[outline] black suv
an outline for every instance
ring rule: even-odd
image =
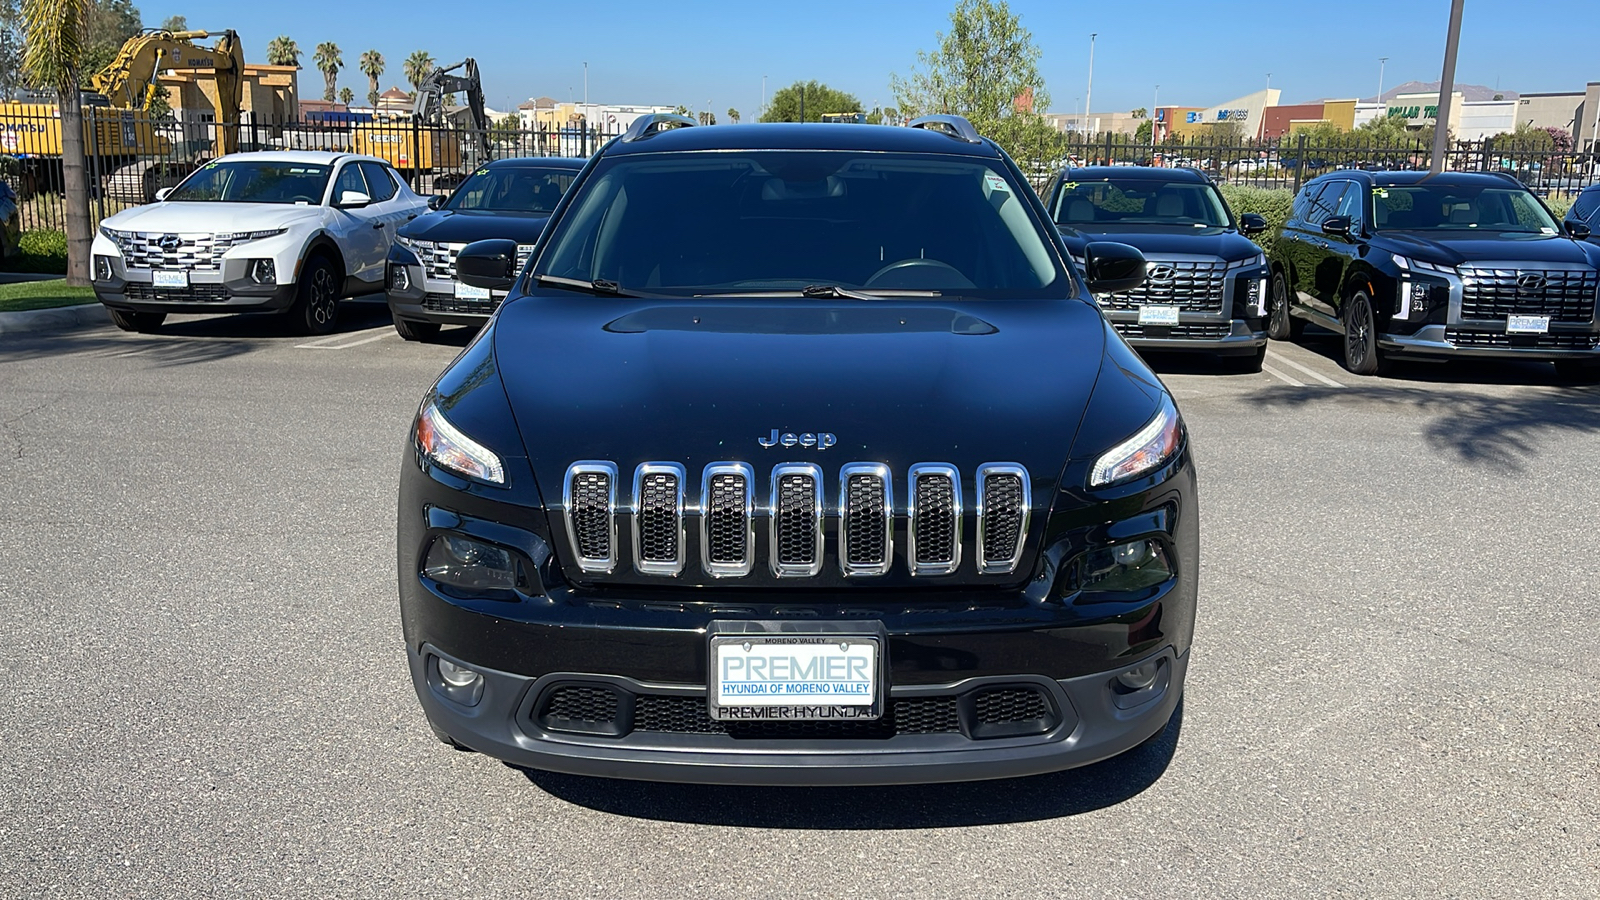
[[[1244,372],[1260,371],[1267,343],[1263,317],[1269,271],[1261,248],[1245,236],[1265,231],[1269,224],[1259,215],[1247,214],[1237,221],[1212,181],[1196,169],[1127,167],[1068,168],[1054,179],[1047,192],[1047,205],[1073,257],[1081,257],[1083,247],[1092,240],[1113,240],[1139,247],[1149,262],[1146,283],[1136,290],[1097,296],[1097,301],[1117,331],[1137,349],[1204,351],[1223,356]]]
[[[455,276],[455,257],[467,244],[492,237],[516,241],[523,261],[565,192],[586,160],[566,158],[512,158],[491,162],[474,171],[447,199],[439,195],[429,199],[431,211],[400,228],[387,260],[387,298],[396,330],[404,340],[428,340],[437,336],[442,324],[479,325],[496,309],[503,295],[461,283]]]
[[[1569,209],[1564,221],[1564,226],[1572,236],[1588,240],[1592,243],[1600,243],[1600,235],[1595,234],[1596,229],[1600,229],[1600,183],[1588,187],[1581,191]]]
[[[1326,174],[1307,183],[1295,199],[1291,215],[1273,244],[1269,335],[1280,340],[1298,336],[1308,321],[1343,334],[1344,364],[1354,374],[1378,374],[1390,357],[1518,357],[1553,361],[1563,377],[1591,380],[1600,357],[1596,307],[1600,294],[1600,248],[1574,239],[1572,224],[1566,233],[1540,201],[1513,177],[1499,174],[1349,171]]]
[[[1146,261],[1127,245],[1093,243],[1084,248],[1086,287],[1032,188],[1005,153],[958,117],[927,117],[904,127],[783,124],[701,127],[680,116],[648,116],[606,146],[579,176],[518,275],[515,241],[484,241],[464,248],[456,264],[465,283],[511,293],[494,317],[423,398],[401,469],[398,526],[399,595],[411,672],[425,714],[442,740],[534,768],[613,777],[762,784],[849,784],[972,780],[1057,770],[1123,753],[1162,732],[1182,692],[1195,614],[1199,531],[1194,468],[1186,430],[1170,393],[1104,320],[1088,294],[1136,288]]]

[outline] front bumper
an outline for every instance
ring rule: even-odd
[[[969,679],[934,685],[894,686],[889,692],[890,721],[910,715],[900,711],[945,702],[958,709],[963,698],[1004,689],[1026,689],[1045,699],[1046,716],[1023,725],[1031,734],[987,736],[964,715],[957,730],[906,733],[891,725],[870,735],[802,736],[798,727],[792,733],[711,731],[692,714],[706,705],[704,686],[660,685],[611,676],[556,672],[537,679],[475,667],[485,680],[480,700],[471,708],[450,700],[437,685],[437,649],[428,645],[408,652],[412,678],[428,720],[463,745],[520,766],[570,774],[654,781],[758,785],[869,785],[966,781],[1027,776],[1090,764],[1126,752],[1163,730],[1181,698],[1188,657],[1168,647],[1144,659],[1160,666],[1154,685],[1134,696],[1117,693],[1110,672],[1058,680],[1023,676]],[[576,686],[595,686],[622,698],[609,734],[577,733],[563,720],[543,715],[554,692]],[[671,717],[635,713],[646,701],[676,711]],[[577,726],[595,732],[603,727],[585,722]]]
[[[1507,335],[1502,324],[1485,323],[1481,326],[1432,324],[1423,326],[1411,335],[1379,334],[1378,345],[1385,353],[1400,357],[1525,359],[1532,360],[1600,360],[1600,333],[1595,325],[1552,323],[1548,335]]]
[[[1104,314],[1121,336],[1135,349],[1211,353],[1221,356],[1246,355],[1256,352],[1268,342],[1262,319],[1231,319],[1225,315],[1192,313],[1181,313],[1179,325],[1174,326],[1140,325],[1136,311],[1105,310]]]
[[[294,283],[263,286],[243,277],[242,266],[238,278],[228,278],[228,265],[221,270],[200,270],[188,272],[189,288],[158,288],[153,286],[151,270],[123,269],[118,260],[109,279],[93,281],[94,292],[102,304],[116,309],[144,312],[188,313],[227,312],[278,312],[289,308],[297,297]]]
[[[388,277],[386,299],[391,313],[395,318],[448,325],[480,326],[486,322],[507,295],[495,292],[489,300],[470,300],[456,297],[457,282],[452,279],[428,279],[421,265],[397,261],[398,253],[391,253],[389,267],[404,266],[406,273],[406,289],[396,289],[393,274]]]

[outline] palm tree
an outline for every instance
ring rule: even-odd
[[[734,108],[729,108],[727,113],[728,118],[732,124],[739,124],[741,116],[738,110]]]
[[[281,35],[272,39],[269,43],[267,53],[268,63],[272,65],[300,67],[299,58],[302,54],[295,40],[286,35]]]
[[[314,63],[325,79],[324,100],[331,102],[336,98],[338,72],[343,66],[341,51],[334,42],[322,42],[317,45],[314,55]]]
[[[79,86],[82,66],[87,43],[88,19],[93,0],[23,0],[22,8],[25,43],[23,66],[24,75],[35,87],[52,88],[57,92],[61,120],[62,160],[68,264],[67,283],[85,287],[90,284],[89,255],[93,236],[89,216],[82,99]]]
[[[379,79],[385,70],[386,64],[383,56],[379,51],[372,49],[362,53],[359,59],[358,69],[369,78],[369,88],[368,99],[371,106],[376,107],[380,93],[379,88]]]
[[[339,94],[339,101],[348,108],[353,101],[354,97],[354,93],[352,89],[347,86],[340,89]]]
[[[405,76],[415,90],[432,70],[434,61],[432,56],[425,50],[419,50],[411,53],[403,63],[403,69]]]

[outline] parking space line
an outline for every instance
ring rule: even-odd
[[[1270,357],[1275,361],[1283,363],[1329,386],[1343,389],[1344,385],[1284,356],[1274,353]]]
[[[1262,369],[1290,386],[1301,387],[1305,386],[1303,383],[1285,374],[1269,365],[1263,364]]]
[[[392,326],[386,325],[375,328],[335,335],[304,344],[295,345],[295,349],[343,349],[381,338],[392,332]],[[376,332],[375,336],[353,343],[337,344],[336,342],[345,341],[352,337],[365,334],[370,335]]]

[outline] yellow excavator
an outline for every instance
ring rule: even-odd
[[[94,108],[92,128],[86,115],[85,144],[95,170],[106,174],[142,157],[167,156],[172,150],[171,141],[157,132],[149,118],[135,114],[146,111],[159,90],[158,73],[168,70],[194,71],[213,79],[216,129],[215,156],[234,152],[238,147],[239,124],[244,85],[242,45],[236,31],[173,31],[151,30],[127,40],[112,63],[91,78],[93,91],[84,93],[84,106]],[[60,113],[55,103],[0,102],[0,153],[17,158],[22,164],[20,173],[24,196],[36,189],[59,190],[61,155]],[[213,47],[199,46],[195,41],[216,38]],[[107,113],[107,107],[124,111],[120,116]]]

